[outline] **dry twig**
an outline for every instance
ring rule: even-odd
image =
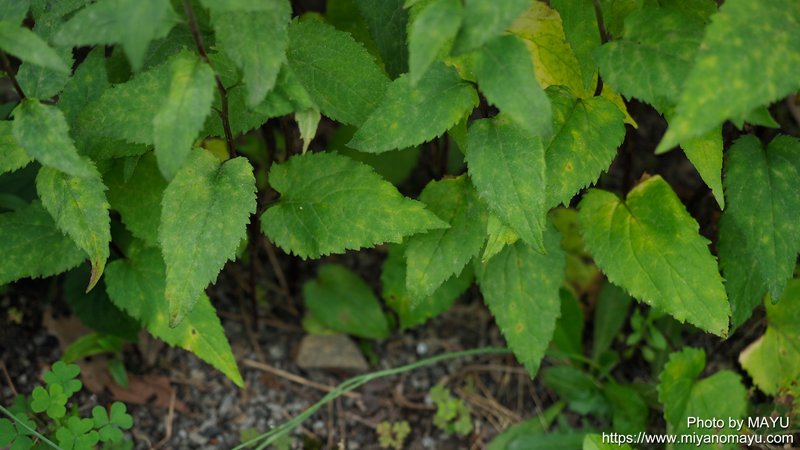
[[[10,377],[6,367],[5,360],[0,360],[0,365],[2,368],[2,370],[10,388],[11,388],[13,395],[17,397],[18,393]]]
[[[265,371],[297,383],[330,393],[334,388],[318,383],[306,379],[297,375],[291,373],[271,366],[267,364],[245,359],[243,362],[246,366]],[[346,392],[341,395],[353,398],[359,399],[361,398],[361,394],[353,392]]]

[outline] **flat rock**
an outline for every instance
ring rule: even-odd
[[[295,362],[302,369],[334,369],[359,373],[369,371],[369,366],[360,350],[348,336],[343,334],[321,336],[307,335],[301,341]]]

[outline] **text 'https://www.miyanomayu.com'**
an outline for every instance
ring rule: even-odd
[[[637,434],[602,433],[602,443],[607,444],[627,445],[646,444],[663,444],[694,445],[699,446],[705,444],[736,444],[743,446],[763,445],[765,444],[781,446],[794,444],[795,435],[788,433],[789,423],[788,417],[751,417],[746,420],[730,418],[726,421],[718,418],[704,419],[697,417],[687,417],[687,428],[682,434],[650,434],[644,431]],[[750,430],[767,428],[771,432],[766,434],[746,433],[741,433],[745,423]]]

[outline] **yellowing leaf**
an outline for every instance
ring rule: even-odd
[[[582,74],[578,61],[566,40],[561,18],[558,12],[541,2],[534,1],[528,10],[519,17],[510,28],[510,32],[519,36],[523,40],[530,51],[536,77],[543,89],[553,85],[560,85],[568,87],[577,98],[587,98],[593,96],[597,83],[596,75],[588,90],[584,86]],[[605,84],[601,96],[611,101],[626,115],[625,122],[637,127],[636,123],[629,115],[621,97]]]

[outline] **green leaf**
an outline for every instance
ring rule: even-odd
[[[559,290],[564,281],[565,253],[560,247],[561,236],[552,225],[548,224],[544,234],[544,248],[548,254],[542,255],[523,242],[519,241],[509,246],[486,263],[482,272],[477,274],[481,292],[510,347],[533,378],[536,374],[554,331],[556,320],[560,314],[560,301]]]
[[[513,245],[519,239],[519,235],[510,227],[506,225],[495,214],[490,213],[488,218],[487,227],[488,240],[482,256],[481,257],[481,262],[484,263],[501,251],[507,245]]]
[[[122,351],[123,341],[121,337],[94,332],[82,336],[70,344],[64,351],[61,357],[61,361],[65,363],[71,363],[81,358],[109,352],[114,353],[118,353]],[[134,334],[135,340],[138,339],[138,332],[141,331],[141,324],[136,328],[136,334]],[[107,295],[104,301],[108,302]]]
[[[97,284],[97,288],[88,293],[84,292],[86,281],[90,276],[90,272],[86,264],[68,272],[64,288],[64,297],[72,311],[84,325],[96,331],[119,337],[132,342],[138,342],[138,335],[142,328],[140,323],[113,304],[106,293],[106,288],[103,278]]]
[[[410,147],[405,149],[378,154],[364,153],[347,147],[346,143],[350,141],[357,129],[352,126],[342,126],[336,130],[328,144],[326,151],[335,151],[344,156],[371,166],[379,176],[397,186],[401,185],[418,165],[421,149],[417,147]]]
[[[245,157],[232,158],[221,164],[217,156],[204,149],[195,149],[164,192],[158,241],[162,248],[167,270],[165,295],[169,305],[170,327],[176,327],[191,310],[209,282],[215,282],[218,274],[228,259],[235,259],[235,252],[245,235],[250,215],[256,212],[255,181],[252,167]]]
[[[584,87],[582,71],[580,66],[566,39],[560,15],[543,2],[534,1],[530,3],[529,9],[525,12],[514,22],[509,31],[521,38],[530,51],[536,77],[541,87],[546,88],[553,85],[565,86],[578,98],[587,99],[594,96],[597,80],[593,81],[588,89]],[[606,82],[600,95],[615,104],[625,115],[625,122],[637,127],[636,122],[628,115],[625,104],[620,95],[616,94]]]
[[[151,41],[166,36],[177,21],[177,15],[167,0],[101,0],[80,10],[60,29],[54,39],[59,44],[67,46],[76,46],[121,44],[133,70],[137,72],[141,69],[146,51]]]
[[[411,87],[408,76],[401,76],[390,85],[382,102],[357,132],[348,146],[368,153],[380,153],[391,150],[415,146],[441,135],[460,120],[465,113],[478,105],[479,101],[477,93],[470,83],[463,81],[454,68],[448,66],[438,61],[430,67],[416,87]]]
[[[559,291],[560,301],[560,314],[557,320],[551,343],[553,347],[562,352],[572,354],[581,355],[584,353],[583,348],[583,333],[584,321],[583,314],[579,300],[567,289],[562,287]]]
[[[464,14],[463,25],[453,45],[452,53],[456,55],[463,54],[475,49],[502,33],[511,26],[515,19],[527,9],[531,2],[527,0],[507,0],[503,1],[489,0],[466,0],[464,5],[463,16]]]
[[[747,347],[739,356],[739,362],[748,372],[757,386],[768,395],[777,395],[779,388],[790,385],[800,378],[800,300],[800,279],[793,279],[788,283],[784,296],[784,300],[777,304],[766,304],[766,319],[768,326],[765,334]]]
[[[622,39],[616,39],[596,50],[594,54],[604,82],[609,84],[617,92],[628,97],[633,97],[649,103],[661,112],[677,104],[684,82],[693,67],[693,59],[699,47],[703,34],[703,28],[677,11],[663,8],[644,8],[630,13],[626,20]]]
[[[51,215],[44,209],[39,201],[34,201],[29,205],[14,212],[0,214],[0,254],[4,255],[0,262],[0,284],[5,284],[23,277],[46,277],[60,273],[78,265],[85,260],[86,256],[75,244],[73,240],[63,234],[56,226]]]
[[[24,60],[17,73],[17,80],[26,96],[46,100],[51,98],[62,90],[70,79],[70,70],[65,71],[60,68],[54,68],[38,64],[32,60]],[[37,20],[33,32],[45,42],[52,43],[52,38],[62,24],[62,20],[58,18]],[[74,61],[71,49],[62,47],[53,49],[61,61],[68,66],[72,66]]]
[[[768,291],[768,287],[761,270],[758,260],[754,255],[747,250],[745,237],[735,223],[729,211],[724,211],[719,219],[718,246],[719,265],[725,279],[725,287],[731,307],[732,315],[731,319],[732,327],[739,327],[750,317],[754,308],[760,304],[763,297]]]
[[[286,48],[288,41],[288,25],[291,15],[291,6],[288,0],[272,0],[263,3],[268,6],[252,12],[244,11],[220,12],[212,9],[211,18],[220,50],[242,70],[244,82],[247,88],[247,105],[252,109],[262,101],[273,87],[281,67],[286,61]]]
[[[601,434],[587,434],[584,438],[582,450],[632,450],[631,446],[628,443],[622,444],[606,442]]]
[[[501,115],[490,119],[483,119],[473,122],[468,131],[466,160],[469,167],[469,174],[482,198],[487,202],[492,212],[508,225],[529,245],[539,252],[543,254],[542,233],[545,227],[546,213],[544,208],[546,180],[545,176],[544,151],[540,137],[533,134],[518,124]]]
[[[356,249],[386,242],[400,242],[404,236],[448,226],[425,208],[423,204],[402,196],[391,184],[382,180],[370,167],[334,153],[310,153],[293,157],[284,163],[272,166],[269,177],[271,185],[282,197],[261,216],[262,231],[280,247],[303,258],[315,258],[333,253],[343,253],[348,249]]]
[[[725,208],[722,180],[723,150],[722,126],[720,125],[697,137],[687,139],[680,144],[688,158],[696,168],[701,177],[711,190],[721,209]]]
[[[660,6],[679,11],[692,20],[702,25],[709,23],[711,20],[711,16],[717,12],[717,3],[713,0],[659,0]]]
[[[605,282],[600,290],[595,308],[593,339],[592,354],[593,359],[598,360],[603,353],[610,348],[612,343],[627,321],[628,313],[632,299],[624,290],[609,282]]]
[[[51,370],[46,372],[43,376],[44,381],[49,385],[54,384],[58,384],[62,387],[64,395],[71,397],[75,392],[79,391],[82,387],[81,381],[74,379],[80,374],[80,367],[75,364],[67,364],[62,361],[58,361],[52,365]]]
[[[303,285],[303,298],[308,309],[313,312],[314,316],[326,326],[338,331],[368,339],[385,339],[389,333],[389,327],[379,302],[371,288],[358,276],[343,266],[332,264],[326,264],[319,269],[318,278],[307,282]]]
[[[460,0],[438,0],[427,6],[418,14],[410,25],[408,38],[409,44],[409,81],[412,86],[416,85],[439,55],[446,43],[455,37],[461,24],[462,18],[462,6]]]
[[[406,288],[406,275],[407,269],[405,255],[407,244],[389,244],[388,249],[388,256],[384,264],[381,276],[383,298],[389,307],[396,312],[400,320],[400,328],[405,329],[424,324],[429,319],[437,316],[450,308],[453,302],[466,291],[471,284],[474,277],[471,266],[467,265],[458,276],[451,277],[446,281],[429,297],[421,301],[411,304]]]
[[[473,257],[478,255],[487,237],[486,228],[488,217],[488,210],[466,175],[456,178],[430,182],[420,194],[419,200],[427,205],[428,209],[451,227],[444,229],[431,230],[426,233],[414,235],[409,239],[405,255],[407,262],[406,287],[412,306],[429,297],[449,278],[460,273]]]
[[[200,3],[206,8],[210,9],[215,12],[253,11],[270,11],[275,7],[275,3],[282,2],[284,0],[272,0],[255,2],[248,0],[200,0]]]
[[[172,180],[184,164],[201,129],[207,116],[212,112],[210,108],[215,90],[215,79],[214,70],[205,62],[197,58],[175,58],[170,64],[170,72],[171,78],[169,95],[153,119],[153,137],[158,165],[165,179]]]
[[[549,428],[555,419],[559,416],[565,405],[565,402],[559,401],[549,407],[539,415],[525,421],[517,425],[513,425],[495,437],[488,446],[486,450],[508,450],[515,447],[511,447],[517,439],[533,435],[543,435],[545,430]]]
[[[63,114],[60,110],[53,106],[42,104],[37,99],[25,99],[14,111],[13,132],[14,138],[27,154],[34,157],[42,164],[76,177],[92,177],[94,170],[91,164],[79,156],[69,133],[69,127]]]
[[[59,96],[58,108],[63,111],[68,124],[72,124],[78,114],[88,103],[98,99],[111,86],[107,79],[105,52],[104,47],[100,46],[92,50],[83,62],[76,69],[75,74],[65,86],[63,91]]]
[[[92,409],[93,423],[94,428],[97,428],[99,432],[99,439],[104,442],[110,441],[117,442],[123,440],[123,434],[120,428],[126,429],[130,429],[133,423],[132,417],[126,413],[126,406],[120,402],[114,402],[111,407],[110,413],[102,406],[96,406]]]
[[[657,150],[671,148],[688,138],[699,136],[718,125],[728,118],[739,119],[755,108],[782,98],[800,88],[800,78],[794,76],[800,69],[800,5],[790,0],[731,0],[725,2],[705,31],[701,48],[696,57],[694,66],[686,79],[676,110],[676,114]]]
[[[92,450],[99,440],[99,436],[97,432],[92,430],[93,422],[91,419],[81,419],[75,416],[71,416],[67,422],[67,426],[58,428],[56,435],[60,445],[66,450]]]
[[[63,417],[66,413],[65,405],[68,399],[61,385],[56,383],[49,385],[47,390],[41,386],[34,389],[32,396],[31,409],[37,413],[46,412],[49,417],[56,419]]]
[[[354,0],[361,15],[364,19],[383,62],[390,77],[395,78],[409,70],[409,52],[406,46],[406,28],[408,20],[408,13],[403,7],[404,0]]]
[[[591,87],[596,70],[596,65],[592,54],[601,44],[600,33],[597,22],[597,18],[592,0],[554,0],[550,2],[550,6],[558,11],[563,23],[566,39],[573,51],[581,70],[584,88],[588,89]]]
[[[613,429],[623,434],[631,435],[635,435],[645,430],[646,423],[648,415],[648,409],[647,405],[640,395],[633,389],[624,385],[615,383],[608,383],[603,387],[603,392],[606,397],[613,405]]]
[[[315,108],[309,108],[309,109],[295,113],[295,120],[297,121],[301,139],[303,140],[303,145],[302,154],[306,153],[311,142],[316,135],[317,130],[321,117],[319,110]]]
[[[162,64],[135,76],[128,82],[115,85],[103,93],[99,99],[90,103],[78,114],[73,127],[73,131],[80,142],[87,136],[107,138],[152,146],[154,142],[153,137],[153,119],[169,97],[171,78],[168,64]]]
[[[547,170],[547,198],[544,205],[545,209],[550,209],[562,203],[568,205],[577,192],[595,182],[603,171],[608,169],[625,137],[624,114],[610,101],[602,97],[576,98],[567,88],[552,86],[545,90],[552,105],[554,134],[546,148],[545,158]]]
[[[44,207],[53,217],[59,229],[72,238],[80,249],[88,255],[92,265],[91,278],[86,291],[91,290],[99,280],[109,256],[109,242],[111,241],[109,207],[104,192],[107,188],[102,183],[99,172],[91,165],[94,175],[87,178],[74,177],[50,168],[42,167],[36,179],[36,186]]]
[[[350,33],[355,41],[362,44],[369,54],[375,58],[379,66],[383,65],[380,59],[380,54],[375,43],[372,39],[366,23],[360,13],[354,0],[328,0],[326,3],[325,18],[327,23],[335,27],[337,30]]]
[[[49,47],[46,42],[30,30],[18,24],[10,22],[0,22],[0,42],[2,42],[2,49],[8,53],[33,64],[66,73],[70,73],[70,68],[63,60],[56,51]]]
[[[728,370],[722,370],[709,377],[699,381],[695,380],[705,367],[705,354],[704,350],[687,347],[683,351],[670,354],[669,362],[665,366],[659,377],[660,383],[657,388],[660,402],[664,405],[664,416],[668,424],[668,432],[679,435],[696,434],[701,438],[705,435],[725,434],[730,435],[737,435],[739,431],[727,427],[727,420],[723,429],[689,427],[687,417],[706,418],[720,417],[734,419],[740,419],[745,416],[747,408],[747,392],[738,374]],[[700,448],[705,449],[719,448],[718,446],[709,444],[698,446],[694,444],[679,444],[674,447],[680,449]],[[722,448],[737,448],[729,445]]]
[[[315,20],[307,20],[302,22],[293,22],[289,28],[289,44],[287,55],[290,67],[324,115],[342,123],[362,126],[369,116],[377,107],[387,88],[389,81],[363,47],[357,43],[346,33],[338,31],[332,27]]]
[[[26,166],[33,160],[17,142],[14,138],[13,134],[14,122],[4,120],[0,122],[0,174],[7,172],[13,172]]]
[[[721,336],[727,335],[730,310],[715,260],[708,248],[708,241],[698,233],[698,223],[689,215],[669,185],[659,176],[654,176],[632,189],[625,201],[610,192],[590,188],[579,205],[583,236],[587,247],[593,253],[595,262],[612,283],[622,287],[637,299],[669,313],[681,322],[685,320],[711,333]]]
[[[534,74],[534,69],[530,56],[530,52],[520,38],[514,35],[506,35],[491,40],[474,53],[473,58],[475,71],[481,91],[489,101],[520,125],[539,136],[549,136],[552,131],[552,113],[549,99],[539,85]]]
[[[22,22],[25,18],[31,5],[30,0],[2,0],[0,3],[0,22],[7,22],[18,23]]]
[[[754,135],[746,135],[737,140],[729,151],[725,187],[728,198],[728,211],[734,224],[741,232],[748,252],[754,256],[768,285],[773,304],[779,300],[787,281],[791,278],[800,248],[800,195],[796,181],[800,175],[800,143],[795,138],[783,135],[777,136],[765,149]]]
[[[53,18],[61,18],[79,9],[87,4],[91,3],[91,0],[62,0],[54,3],[41,1],[42,0],[33,0],[31,10],[33,16],[36,21],[45,20]],[[41,9],[36,5],[41,3]],[[49,8],[53,8],[46,11],[44,11]]]
[[[158,168],[155,155],[151,152],[146,152],[139,160],[135,170],[128,181],[124,181],[124,163],[118,161],[105,176],[105,181],[108,186],[107,196],[111,209],[119,212],[122,220],[128,230],[136,237],[143,240],[148,246],[156,246],[161,213],[161,201],[167,185]]]
[[[592,376],[576,368],[567,366],[555,366],[542,369],[542,379],[546,385],[554,390],[560,398],[568,401],[570,409],[582,415],[591,414],[606,416],[610,415],[612,406]]]
[[[238,386],[243,387],[244,383],[240,374],[220,320],[206,295],[201,293],[197,302],[192,310],[176,328],[169,328],[168,306],[165,299],[166,267],[159,249],[145,246],[141,241],[134,241],[125,251],[127,259],[118,259],[109,264],[106,273],[107,292],[112,302],[135,318],[139,319],[152,335],[165,341],[171,346],[179,346],[192,352],[224,373]]]

